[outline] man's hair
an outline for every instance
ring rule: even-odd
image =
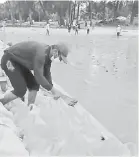
[[[52,50],[53,49],[57,49],[58,50],[58,54],[61,55],[65,56],[66,57],[67,57],[69,50],[68,46],[64,43],[59,43],[56,45],[51,45]]]
[[[59,43],[58,42],[57,46],[60,54],[64,56],[65,57],[67,57],[69,52],[69,48],[67,44],[65,43],[61,43],[63,42]]]
[[[54,49],[58,49],[57,45],[51,45],[51,48]]]

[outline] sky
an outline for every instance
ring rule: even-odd
[[[7,0],[0,0],[0,3],[3,3]]]

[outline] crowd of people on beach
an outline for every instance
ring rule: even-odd
[[[74,32],[75,30],[75,35],[78,35],[79,31],[81,28],[80,27],[80,23],[77,22],[72,24],[70,22],[67,27],[68,29],[69,34],[73,28]],[[95,28],[94,27],[94,25],[92,25],[92,22],[88,23],[85,21],[85,26],[84,27],[86,31],[87,34],[89,34],[91,29]]]
[[[66,27],[68,29],[68,33],[71,33],[72,29],[73,30],[75,35],[78,35],[79,34],[79,30],[81,29],[80,25],[82,25],[76,21],[77,22],[69,23],[67,24]],[[87,23],[87,21],[85,21],[84,27],[84,31],[85,30],[87,35],[89,35],[92,29],[93,30],[95,28],[95,24],[91,23],[93,22]],[[121,33],[122,29],[120,25],[117,25],[116,30],[116,35],[118,39],[119,37],[120,35],[121,37]],[[47,22],[46,23],[45,27],[46,31],[46,35],[49,36],[50,36],[50,25],[49,21]]]

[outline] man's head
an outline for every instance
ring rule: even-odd
[[[7,45],[10,47],[11,45],[12,47],[12,42],[9,42]]]
[[[69,50],[68,46],[64,43],[59,43],[56,45],[52,45],[51,47],[50,54],[51,60],[53,58],[54,59],[59,58],[60,61],[62,61],[67,64],[68,60],[67,62],[67,58],[69,51]]]

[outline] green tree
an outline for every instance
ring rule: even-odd
[[[92,8],[93,2],[91,1],[89,1],[89,11],[90,13],[89,18],[91,22],[92,20]]]
[[[138,1],[136,0],[131,2],[133,3],[132,6],[132,10],[130,22],[132,25],[133,23],[134,18],[137,14],[138,16]]]
[[[78,1],[77,4],[77,20],[76,18],[77,23],[78,23],[80,11],[80,3],[82,2]]]
[[[58,13],[59,17],[59,21],[60,25],[64,25],[64,19],[66,15],[67,10],[68,12],[69,6],[69,2],[67,1],[56,1],[52,3],[54,4],[52,5],[56,6],[54,7],[56,12]]]
[[[126,1],[119,0],[109,1],[72,1],[72,0],[66,1],[30,1],[24,0],[20,1],[7,1],[3,4],[0,4],[0,13],[1,11],[0,18],[2,19],[6,18],[12,21],[14,25],[15,19],[20,20],[20,24],[22,21],[26,21],[28,19],[32,24],[32,18],[36,21],[49,20],[53,15],[57,15],[60,25],[64,25],[64,19],[65,19],[71,23],[76,19],[76,21],[78,21],[80,16],[81,15],[90,19],[90,21],[94,18],[103,19],[103,21],[106,17],[109,18],[115,18],[118,16],[123,16],[128,17],[131,13],[131,17],[130,22],[132,25],[135,16],[138,14],[138,0]],[[85,5],[83,6],[86,6],[86,10],[82,10],[82,7],[84,3]]]

